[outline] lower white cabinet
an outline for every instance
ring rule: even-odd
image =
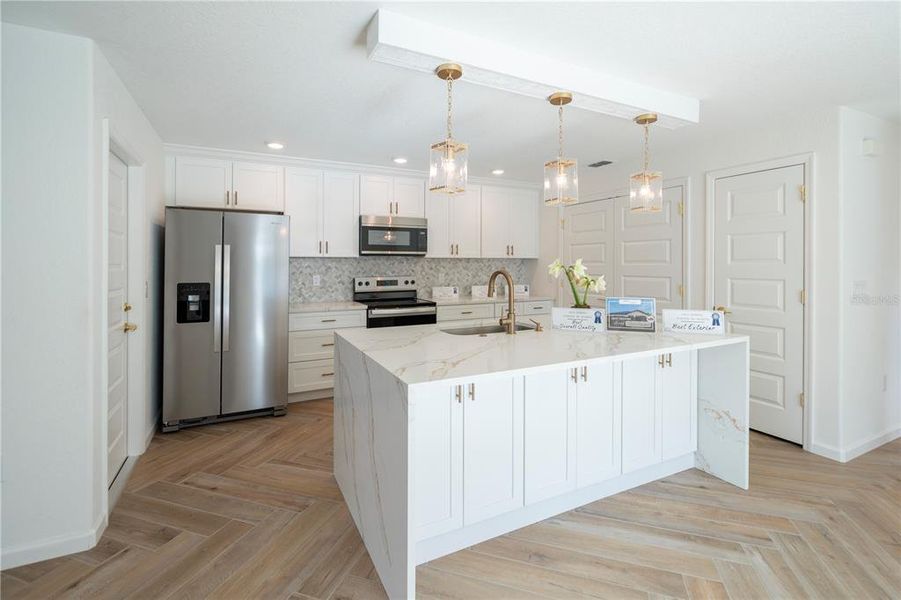
[[[578,382],[576,386],[577,444],[576,458],[577,466],[577,488],[592,485],[620,475],[622,471],[621,464],[622,425],[620,396],[614,376],[615,364],[611,362],[582,365],[578,370]]]
[[[655,380],[656,374],[657,360],[654,356],[622,360],[622,472],[627,473],[658,462],[660,458],[660,446],[659,442],[660,418],[659,405],[657,401]]]
[[[692,386],[692,372],[695,368],[696,353],[690,350],[664,354],[662,364],[658,358],[657,373],[657,392],[661,415],[661,459],[666,460],[697,450],[697,434],[696,391]]]
[[[288,392],[293,393],[306,392],[334,387],[334,359],[329,359],[317,360],[289,363]]]
[[[293,313],[289,315],[288,364],[288,394],[327,391],[334,386],[334,333],[336,329],[365,326],[365,310],[360,310]]]
[[[524,376],[524,478],[525,504],[531,504],[570,491],[576,487],[576,429],[577,425],[576,412],[578,378],[577,367],[567,367]]]

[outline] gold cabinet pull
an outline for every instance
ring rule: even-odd
[[[587,382],[587,366],[583,366],[581,369],[581,377],[583,382]]]
[[[575,367],[571,369],[571,371],[570,375],[571,379],[574,383],[577,382],[578,378],[577,371],[577,367],[576,369]]]
[[[475,395],[475,385],[474,383],[470,383],[468,387],[468,393],[470,400],[474,401]]]
[[[462,395],[463,397],[462,385],[456,385],[455,388],[455,398],[458,403],[462,403]]]
[[[234,206],[237,206],[238,204],[238,193],[236,189],[234,192]]]
[[[333,342],[331,343],[323,343],[322,342],[321,347],[331,347],[335,345],[335,343]]]
[[[328,254],[329,252],[329,243],[327,239],[325,242],[325,253]]]
[[[133,306],[126,302],[123,306],[123,310],[124,312],[128,312],[132,310]]]
[[[322,324],[323,323],[335,322],[338,320],[336,319],[321,319]]]
[[[662,353],[658,358],[658,365],[662,368],[664,368],[665,364],[665,357]]]
[[[321,376],[324,377],[334,376],[334,372],[325,372],[327,373],[322,373]]]
[[[666,365],[670,367],[672,367],[672,354],[670,353],[669,352],[666,356]]]
[[[226,199],[226,205],[228,206],[230,203],[230,191],[226,191],[226,195],[225,193]]]
[[[133,323],[125,322],[123,326],[123,333],[127,333],[135,331],[138,327],[137,325]]]

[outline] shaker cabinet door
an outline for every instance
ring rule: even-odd
[[[468,185],[465,193],[452,196],[451,204],[452,209],[450,214],[452,241],[455,245],[455,257],[474,258],[481,257],[481,186]]]
[[[326,172],[324,176],[324,188],[322,212],[323,216],[323,255],[329,257],[358,257],[359,229],[359,175],[352,173]]]
[[[517,258],[538,258],[539,229],[538,196],[536,191],[515,189],[507,192],[511,195],[509,214],[511,255]]]
[[[657,369],[657,387],[658,401],[662,415],[661,440],[661,459],[665,460],[677,457],[696,450],[696,394],[692,394],[692,376],[694,352],[690,350],[667,353],[664,359],[664,366]]]
[[[425,180],[417,178],[395,177],[393,185],[394,216],[423,218],[425,214],[425,188],[426,184]]]
[[[622,420],[620,400],[614,376],[615,368],[614,363],[609,362],[580,368],[577,401],[577,483],[579,488],[598,483],[621,474],[621,432]]]
[[[622,374],[622,472],[626,473],[660,462],[660,413],[655,390],[656,370],[660,368],[657,357],[645,357],[623,360],[621,364]]]
[[[360,197],[360,214],[365,215],[381,215],[385,216],[393,214],[393,197],[394,193],[393,178],[389,176],[375,175],[363,175],[361,178]]]
[[[322,222],[323,172],[318,170],[288,167],[285,173],[285,214],[290,217],[290,257],[308,257],[319,256],[322,252]]]
[[[228,160],[178,156],[175,160],[175,205],[186,207],[217,208],[231,208],[232,162]]]
[[[523,506],[523,419],[522,378],[499,377],[466,384],[463,397],[464,413],[464,524],[469,525]]]
[[[450,224],[450,208],[452,201],[451,197],[446,194],[430,192],[426,209],[426,215],[428,231],[428,251],[427,256],[431,258],[439,258],[452,257],[453,253]]]
[[[482,186],[481,193],[481,255],[485,258],[507,258],[511,257],[510,226],[510,193],[508,189],[492,186]]]
[[[530,504],[562,494],[575,488],[576,482],[576,403],[578,370],[574,367],[569,367],[524,376],[524,475],[525,503]]]
[[[232,208],[240,210],[281,212],[285,211],[284,195],[283,168],[279,166],[259,163],[233,162],[233,187]]]
[[[421,540],[462,527],[463,523],[463,410],[462,390],[458,398],[458,386],[438,384],[413,402],[414,435],[413,439],[414,515],[415,539]]]

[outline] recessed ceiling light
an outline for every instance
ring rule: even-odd
[[[399,164],[405,164],[408,162],[407,158],[401,157],[396,157],[392,159],[394,163]]]
[[[492,170],[492,172],[493,175],[502,175],[504,174],[504,170],[502,169],[496,169]]]
[[[282,143],[273,141],[274,142],[267,142],[266,145],[269,148],[275,150],[280,150],[284,148],[286,146]]]

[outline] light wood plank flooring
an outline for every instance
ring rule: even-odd
[[[901,468],[901,439],[843,466],[807,453],[790,444],[754,433],[751,456],[751,488],[747,493],[693,469],[581,508],[421,566],[417,572],[419,598],[545,598],[901,598]],[[367,599],[385,595],[332,477],[331,401],[292,404],[286,417],[257,419],[157,435],[137,465],[99,545],[92,550],[2,572],[2,598],[220,598]]]

